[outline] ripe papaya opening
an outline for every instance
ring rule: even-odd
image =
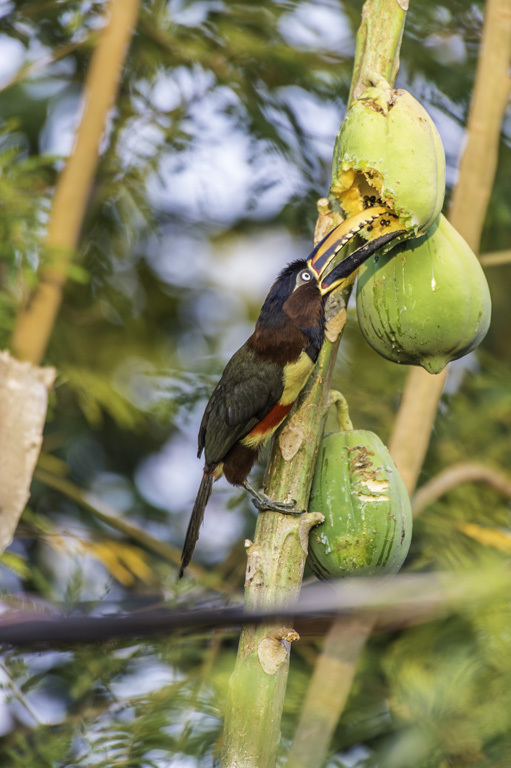
[[[394,202],[392,198],[383,194],[383,179],[380,173],[374,169],[358,170],[349,168],[342,171],[332,186],[331,191],[338,200],[348,220],[352,217],[370,208],[382,206],[387,211],[362,230],[361,234],[368,240],[372,240],[388,232],[402,230],[406,223],[401,221],[394,208]]]

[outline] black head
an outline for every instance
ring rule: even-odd
[[[289,327],[290,323],[301,332],[306,335],[309,341],[308,354],[315,360],[322,344],[324,333],[324,303],[314,271],[310,268],[305,260],[298,260],[290,264],[282,270],[269,292],[263,305],[255,328],[266,332],[277,331]]]
[[[266,326],[276,324],[280,324],[286,320],[282,315],[285,311],[285,305],[297,291],[297,303],[315,298],[321,299],[317,279],[312,269],[308,267],[307,260],[298,260],[291,263],[281,271],[271,288],[262,306],[258,321]],[[308,290],[304,291],[305,286]]]

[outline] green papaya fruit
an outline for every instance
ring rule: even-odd
[[[384,357],[398,363],[421,365],[431,373],[439,373],[449,361],[459,358],[477,347],[486,335],[491,319],[491,300],[485,276],[476,256],[465,241],[442,214],[424,237],[410,239],[398,245],[390,254],[371,258],[360,269],[357,288],[357,313],[361,330],[368,343]]]
[[[404,229],[416,235],[425,232],[436,219],[442,208],[445,189],[445,155],[439,134],[429,114],[410,93],[402,89],[393,90],[383,78],[375,78],[375,86],[367,89],[349,107],[336,140],[331,186],[331,190],[348,218],[374,205],[385,205],[389,214],[381,217],[362,232],[368,240],[392,230]]]
[[[309,510],[322,512],[326,520],[312,529],[309,538],[309,562],[313,571],[319,578],[394,573],[400,568],[407,554],[411,539],[412,519],[410,502],[405,486],[387,449],[376,434],[363,430],[349,430],[326,435],[321,442],[310,497]]]

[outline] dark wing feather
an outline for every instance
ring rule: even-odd
[[[283,391],[283,368],[277,364],[260,360],[246,343],[234,355],[228,363],[219,382],[206,407],[199,431],[199,456],[205,448],[206,465],[214,466],[222,461],[235,443],[251,431],[266,415],[280,399]]]

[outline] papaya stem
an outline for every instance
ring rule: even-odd
[[[349,407],[346,399],[338,390],[331,390],[329,396],[330,403],[336,407],[338,424],[340,431],[353,431],[353,426],[349,414]]]
[[[388,84],[393,85],[399,69],[399,56],[406,14],[408,7],[408,0],[367,0],[362,9],[362,21],[358,31],[353,76],[348,101],[348,106],[373,82],[375,77],[379,80],[383,78]]]

